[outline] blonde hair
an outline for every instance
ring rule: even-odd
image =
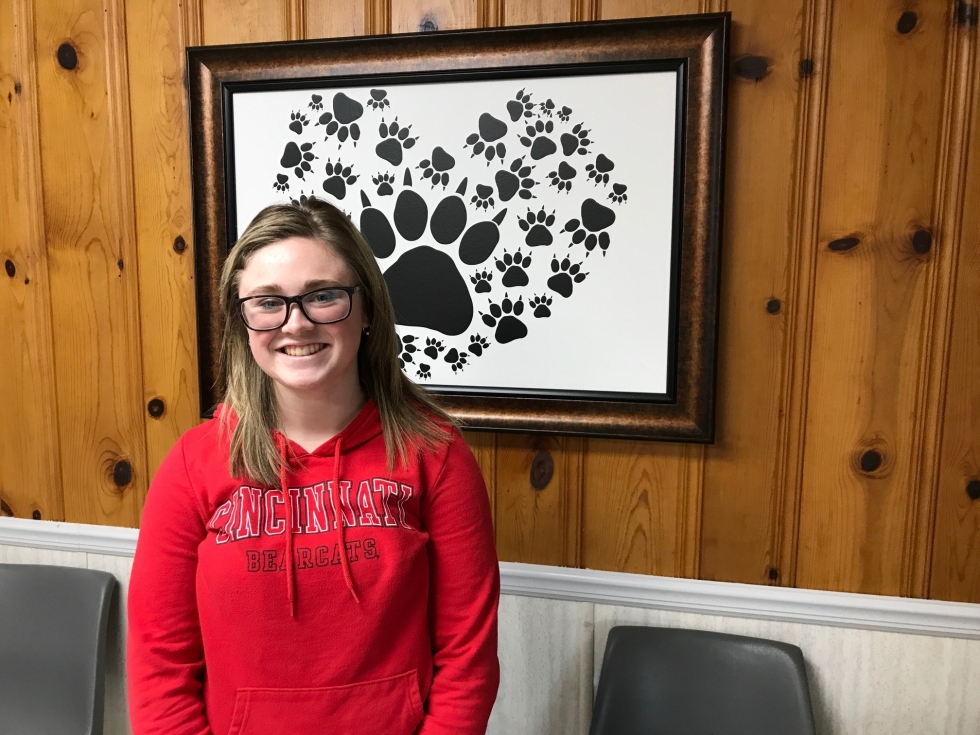
[[[384,278],[367,242],[343,211],[316,197],[304,197],[298,202],[268,206],[255,217],[230,251],[223,267],[220,283],[221,308],[225,316],[220,356],[225,382],[223,403],[237,414],[238,422],[233,429],[227,410],[218,415],[223,428],[231,433],[229,463],[231,475],[271,485],[276,483],[283,463],[271,432],[279,426],[278,404],[271,378],[262,371],[251,354],[247,331],[237,307],[239,279],[251,255],[261,248],[291,237],[309,238],[330,247],[345,262],[360,289],[371,334],[362,338],[357,358],[360,385],[379,410],[389,470],[397,463],[407,463],[410,452],[417,452],[447,439],[454,421],[402,372],[398,360],[400,341],[395,329],[395,315]]]

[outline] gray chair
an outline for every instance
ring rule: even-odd
[[[601,670],[590,735],[814,735],[814,723],[802,651],[794,645],[761,639],[694,630],[623,626],[610,629]]]
[[[111,574],[85,569],[38,565],[0,564],[0,735],[99,735],[103,732],[105,652],[109,610],[117,582]]]

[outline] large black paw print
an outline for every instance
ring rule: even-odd
[[[318,94],[312,94],[311,99],[308,105],[309,108],[314,111],[318,111],[323,109],[322,96]]]
[[[581,221],[574,219],[568,221],[562,231],[572,233],[572,245],[584,242],[588,254],[598,245],[605,255],[611,241],[607,232],[601,232],[615,223],[616,215],[614,211],[590,198],[584,201],[581,206]]]
[[[389,196],[393,194],[393,189],[392,185],[395,181],[395,177],[391,174],[384,172],[380,172],[372,178],[372,181],[377,188],[377,194],[380,196]]]
[[[530,155],[533,160],[539,160],[557,152],[557,145],[546,135],[554,131],[554,123],[550,120],[546,121],[538,120],[532,124],[528,124],[525,129],[526,135],[519,138],[524,147],[530,148]]]
[[[512,255],[504,251],[502,258],[495,260],[495,264],[498,270],[504,274],[500,282],[507,288],[526,286],[529,282],[526,270],[531,264],[532,261],[530,256],[525,256],[518,250]]]
[[[550,181],[550,185],[557,187],[559,191],[565,191],[567,195],[572,189],[572,180],[577,174],[576,169],[564,161],[561,161],[557,171],[553,171],[548,174]]]
[[[609,182],[609,172],[613,170],[615,166],[614,162],[609,159],[603,154],[599,154],[594,162],[586,166],[586,170],[588,173],[588,179],[593,180],[596,185],[600,184],[605,185]]]
[[[550,307],[552,303],[552,298],[546,295],[535,295],[529,302],[529,308],[533,309],[533,316],[537,318],[546,318],[551,316]]]
[[[430,179],[433,187],[440,184],[445,188],[449,182],[449,172],[455,165],[455,159],[441,147],[438,146],[433,149],[431,157],[423,160],[418,164],[417,168],[422,169],[422,174],[423,178]]]
[[[470,134],[467,138],[464,147],[472,146],[471,157],[478,155],[482,152],[488,163],[496,158],[503,159],[506,154],[505,144],[501,141],[493,145],[494,141],[499,141],[507,132],[508,128],[506,123],[496,118],[489,113],[482,113],[478,121],[478,132]]]
[[[288,180],[288,176],[283,174],[277,174],[276,180],[273,185],[277,191],[284,192],[289,190]]]
[[[583,130],[582,123],[578,123],[573,128],[571,133],[563,133],[560,138],[564,156],[569,156],[575,153],[583,155],[588,154],[588,147],[592,141],[588,138],[589,130]]]
[[[298,144],[294,142],[290,142],[286,144],[280,163],[283,168],[292,168],[295,175],[301,179],[305,179],[305,172],[312,172],[311,162],[317,158],[312,152],[313,142]]]
[[[382,139],[376,147],[376,154],[381,158],[394,166],[400,165],[403,159],[403,149],[411,149],[419,138],[411,136],[411,125],[404,127],[399,124],[397,117],[390,124],[386,124],[383,119],[379,127],[379,133]]]
[[[385,214],[377,208],[372,207],[368,197],[362,189],[360,194],[363,208],[360,215],[360,229],[362,234],[377,258],[382,259],[389,257],[394,251],[397,244],[395,234]]]
[[[491,291],[491,287],[490,282],[493,278],[493,273],[486,270],[483,270],[470,277],[470,281],[474,284],[474,292],[479,293],[486,293]]]
[[[481,313],[482,320],[490,328],[496,327],[494,337],[498,343],[504,344],[527,336],[527,326],[518,317],[524,312],[524,304],[520,297],[516,303],[512,302],[506,294],[500,305],[489,302],[488,313]]]
[[[429,365],[422,362],[416,372],[417,378],[424,380],[431,378],[431,369]]]
[[[429,358],[434,360],[438,358],[439,353],[443,352],[445,348],[444,344],[439,340],[434,338],[426,338],[426,345],[424,352]]]
[[[551,266],[554,275],[549,278],[547,284],[552,290],[566,298],[572,295],[574,283],[580,283],[586,279],[587,273],[581,272],[581,264],[573,264],[567,256],[560,262],[554,257]]]
[[[608,195],[608,199],[618,204],[620,204],[627,201],[628,197],[626,193],[627,189],[626,185],[618,183],[613,184],[613,191]]]
[[[467,363],[467,357],[466,353],[460,352],[455,348],[451,348],[443,358],[445,362],[450,364],[454,373],[462,370]]]
[[[408,334],[400,337],[401,342],[399,359],[400,367],[404,370],[406,363],[413,363],[413,356],[418,350],[415,344],[416,336]]]
[[[529,118],[533,116],[533,112],[534,104],[531,100],[531,94],[525,92],[522,88],[515,96],[513,100],[508,101],[506,106],[512,122],[518,122],[522,117]]]
[[[378,110],[390,106],[390,102],[387,98],[387,94],[386,90],[380,89],[370,89],[370,98],[366,101],[366,105],[374,110]]]
[[[364,109],[360,103],[341,92],[334,95],[332,103],[333,112],[326,112],[321,115],[316,125],[324,125],[326,134],[325,141],[336,134],[338,141],[342,144],[350,138],[355,145],[360,136],[360,129],[355,121],[362,117]]]
[[[290,118],[289,129],[297,134],[301,134],[303,130],[308,124],[308,120],[305,115],[298,111],[291,112]]]
[[[529,209],[525,217],[518,218],[518,223],[521,229],[527,233],[525,237],[525,244],[530,247],[547,246],[553,243],[553,237],[549,229],[555,223],[555,216],[554,211],[548,215],[542,207],[536,214]]]
[[[358,175],[354,174],[351,166],[344,166],[340,160],[333,164],[329,158],[325,170],[328,177],[323,183],[323,189],[328,193],[338,199],[344,199],[346,195],[348,185],[352,185],[358,180]]]
[[[492,187],[481,184],[476,185],[476,193],[471,199],[471,204],[475,204],[476,208],[485,210],[495,206],[495,202],[493,196],[494,191]]]
[[[499,198],[505,203],[517,195],[524,199],[532,199],[535,195],[530,191],[537,183],[530,177],[534,167],[524,164],[524,156],[513,159],[508,170],[499,170],[495,175],[495,181]]]
[[[467,349],[471,354],[477,357],[481,356],[485,350],[489,347],[489,343],[487,339],[483,337],[480,334],[470,335],[470,343]]]

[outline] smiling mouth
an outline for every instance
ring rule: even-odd
[[[300,346],[296,346],[292,345],[284,347],[279,350],[287,355],[296,357],[313,355],[326,347],[326,345],[322,343],[318,343],[316,344],[312,344]]]

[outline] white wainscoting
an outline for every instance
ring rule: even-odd
[[[614,624],[634,624],[714,630],[785,641],[800,646],[806,659],[818,730],[821,735],[975,735],[980,732],[980,605],[789,589],[502,563],[500,621],[501,686],[488,731],[492,735],[587,735],[606,637]],[[31,563],[86,567],[111,571],[121,582],[120,605],[111,618],[105,735],[124,735],[129,732],[124,693],[125,594],[137,534],[135,530],[0,518],[0,563]]]

